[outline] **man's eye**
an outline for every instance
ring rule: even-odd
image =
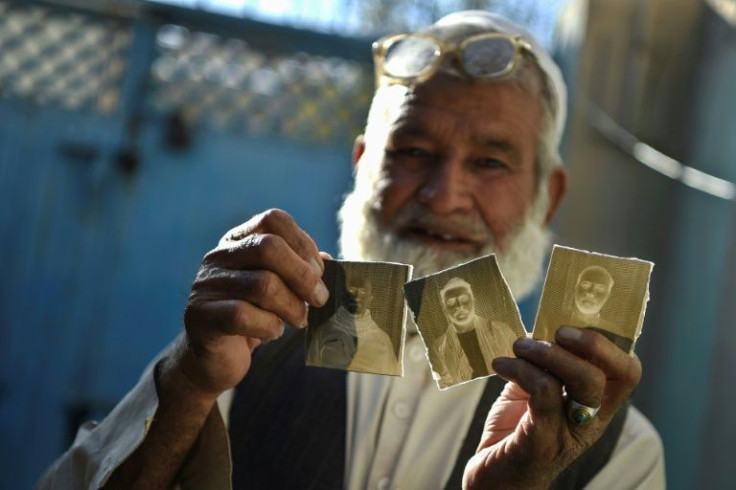
[[[410,146],[406,147],[401,147],[391,150],[388,152],[390,156],[410,158],[427,158],[431,156],[431,153],[427,150],[417,147],[413,147]]]
[[[479,169],[484,170],[504,169],[509,167],[505,163],[497,159],[493,158],[479,158],[473,161],[474,166]]]

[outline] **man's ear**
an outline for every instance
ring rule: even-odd
[[[357,168],[359,161],[363,154],[365,150],[365,145],[364,136],[365,135],[361,134],[356,137],[353,148],[352,155],[352,163],[354,170]]]
[[[545,218],[544,224],[547,225],[552,221],[567,191],[568,183],[568,174],[564,167],[556,167],[551,172],[547,180],[547,186],[549,201],[548,209]]]

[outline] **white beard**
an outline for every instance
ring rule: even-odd
[[[539,195],[527,215],[506,240],[503,253],[499,253],[495,241],[491,240],[478,252],[451,251],[441,250],[399,237],[393,230],[381,225],[377,219],[380,190],[384,183],[375,168],[362,171],[361,164],[358,168],[354,190],[347,195],[338,215],[341,228],[340,239],[341,256],[346,260],[387,261],[404,263],[414,265],[414,278],[426,276],[484,255],[495,253],[502,273],[518,302],[534,290],[542,275],[542,267],[551,240],[550,233],[543,224],[547,208],[548,199],[545,186],[540,186]],[[408,218],[407,214],[418,213],[428,214],[417,204],[409,205],[409,210],[401,210],[395,221]],[[488,229],[488,237],[493,236]]]

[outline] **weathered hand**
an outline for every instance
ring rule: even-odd
[[[641,377],[641,364],[635,356],[629,356],[600,334],[592,331],[563,326],[557,333],[556,344],[524,338],[516,341],[514,351],[518,358],[497,358],[493,364],[494,370],[509,382],[489,413],[477,453],[467,464],[464,476],[464,489],[503,488],[547,488],[563,470],[600,437],[617,411],[629,396]],[[601,406],[599,413],[588,425],[580,426],[567,419],[565,407],[565,396],[591,407]]]
[[[156,367],[156,386],[159,404],[154,418],[142,443],[110,476],[104,488],[172,488],[177,474],[213,412],[217,397],[225,390],[235,386],[246,374],[250,366],[252,351],[263,342],[282,336],[285,322],[302,328],[306,324],[307,304],[324,305],[329,294],[321,279],[324,264],[315,244],[286,212],[270,209],[228,232],[220,241],[217,247],[205,256],[195,280],[185,313],[185,332],[177,341],[174,351],[163,357]]]
[[[206,255],[196,277],[185,313],[186,335],[181,337],[174,357],[183,374],[202,392],[214,396],[236,385],[246,374],[250,366],[252,351],[264,342],[279,338],[283,333],[285,323],[300,328],[306,326],[307,304],[322,306],[326,301],[329,293],[321,280],[324,264],[315,243],[296,223],[290,215],[280,210],[269,210],[230,230],[220,241],[217,247]]]

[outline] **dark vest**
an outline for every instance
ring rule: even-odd
[[[230,414],[230,431],[233,462],[233,486],[234,490],[273,489],[339,489],[343,487],[345,471],[346,409],[346,375],[343,371],[305,366],[304,331],[290,331],[280,340],[257,349],[250,372],[236,389]],[[562,489],[582,488],[608,461],[623,426],[626,412],[625,407],[615,417],[603,437],[564,471],[551,488]],[[491,377],[477,407],[449,480],[443,488],[460,489],[465,464],[475,452],[488,411],[503,387],[503,381],[496,377]]]

